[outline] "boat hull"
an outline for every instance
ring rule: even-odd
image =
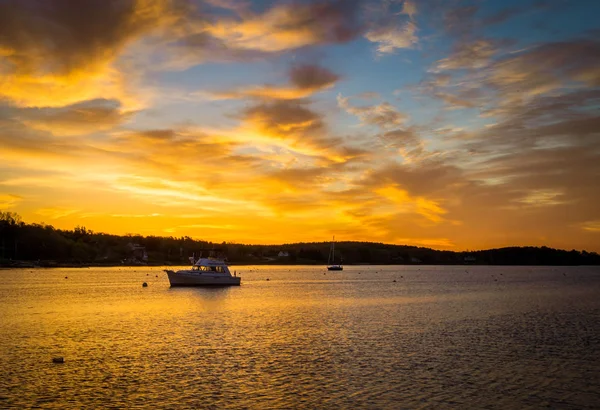
[[[342,271],[343,269],[343,267],[341,266],[330,266],[326,268],[330,271]]]
[[[241,278],[239,277],[220,275],[214,275],[203,273],[203,274],[183,272],[166,271],[171,287],[220,286],[240,286],[241,282]]]

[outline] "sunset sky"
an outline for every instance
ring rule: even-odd
[[[97,232],[190,237],[213,241],[273,244],[304,241],[359,240],[458,250],[530,245],[600,252],[600,1],[386,0],[296,1],[207,0],[203,1],[0,0],[0,210],[20,213],[25,223],[46,223],[62,229],[83,226]]]

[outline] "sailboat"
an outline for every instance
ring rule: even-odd
[[[341,257],[340,259],[340,263],[338,264],[335,263],[335,237],[334,235],[331,245],[331,247],[328,259],[328,264],[327,269],[330,271],[341,271],[343,270],[343,266],[341,264]]]

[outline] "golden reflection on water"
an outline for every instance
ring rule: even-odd
[[[242,286],[230,288],[169,288],[168,281],[160,268],[41,269],[0,271],[0,345],[5,359],[0,376],[0,407],[89,408],[107,407],[188,408],[270,408],[527,407],[543,403],[583,408],[600,398],[589,380],[598,380],[600,375],[593,359],[600,354],[599,299],[600,272],[592,268],[570,268],[567,277],[553,268],[509,268],[471,267],[468,272],[459,267],[349,267],[342,273],[324,275],[321,267],[248,267],[235,267],[242,276]],[[50,362],[53,356],[63,356],[66,362],[59,366]]]

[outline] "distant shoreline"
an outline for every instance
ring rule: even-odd
[[[131,267],[145,268],[156,267],[174,267],[189,266],[189,264],[155,264],[151,263],[145,264],[122,264],[66,263],[39,264],[29,261],[13,261],[14,264],[0,263],[0,269],[23,269],[42,268],[46,269],[59,268],[102,268]],[[547,266],[599,266],[597,265],[573,264],[517,264],[503,263],[499,264],[481,263],[414,263],[410,264],[402,263],[358,263],[356,264],[344,264],[344,266],[466,266]],[[321,266],[325,268],[326,264],[320,263],[284,263],[262,262],[252,262],[242,262],[228,263],[228,266],[314,266],[316,267]]]
[[[349,266],[372,265],[390,265],[407,266],[430,265],[450,266],[454,265],[513,266],[581,266],[600,265],[600,256],[597,252],[557,249],[542,246],[515,246],[482,250],[451,251],[404,245],[354,241],[335,241],[335,254],[331,242],[290,243],[275,245],[256,245],[224,242],[220,244],[186,237],[169,237],[130,235],[123,236],[92,232],[83,227],[77,227],[72,230],[60,230],[48,225],[24,224],[16,214],[4,213],[0,218],[0,267],[20,268],[51,267],[183,266],[189,265],[189,258],[214,253],[226,257],[231,265],[293,266],[298,265],[326,266],[329,261]]]

